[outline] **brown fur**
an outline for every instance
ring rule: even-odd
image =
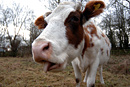
[[[97,30],[94,24],[92,23],[89,25],[85,27],[88,28],[92,29],[90,33],[92,37],[94,35],[97,36],[100,40],[100,38],[97,33]]]
[[[35,22],[35,25],[38,26],[38,29],[44,29],[45,28],[47,24],[46,21],[45,21],[43,16],[41,16],[37,18]]]
[[[101,53],[103,56],[104,51],[103,53],[103,48],[101,48]]]
[[[109,55],[109,51],[107,49],[107,57]]]
[[[109,46],[110,46],[110,42],[108,38],[106,36],[105,40],[108,45]]]
[[[84,27],[85,37],[84,35],[85,39],[85,44],[82,54],[83,55],[86,49],[90,47],[93,47],[94,45],[94,43],[92,43],[92,38],[90,38],[88,34],[90,34],[93,38],[93,35],[97,36],[97,38],[99,38],[100,40],[100,38],[97,34],[97,30],[94,24],[92,23],[89,25]],[[88,28],[92,29],[89,33]]]
[[[106,37],[106,35],[102,32],[101,36],[102,34],[102,37]]]
[[[90,48],[90,38],[88,34],[85,34],[85,43],[84,48],[82,52],[82,57],[84,54],[84,53],[89,46]]]
[[[93,1],[95,0],[91,1],[90,1],[86,4],[85,9],[83,12],[83,14],[86,19],[87,20],[88,20],[93,17],[98,15],[103,12],[103,8],[105,8],[105,6],[104,2],[100,1],[95,1],[97,0]],[[102,5],[98,8],[100,9],[95,10],[94,5],[98,5],[96,4],[100,4]]]
[[[66,18],[64,25],[65,23],[66,29],[66,35],[69,41],[69,43],[74,45],[76,49],[77,47],[83,39],[83,33],[84,35],[83,28],[81,22],[81,12],[77,11],[75,12],[71,12],[67,19]],[[71,18],[76,17],[80,20],[76,21],[75,21]]]

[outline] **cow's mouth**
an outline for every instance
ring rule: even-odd
[[[64,63],[62,64],[58,64],[50,62],[46,61],[48,62],[44,62],[44,68],[43,66],[44,72],[51,71],[57,71],[61,70],[62,66],[63,68]]]

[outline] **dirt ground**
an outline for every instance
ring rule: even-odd
[[[31,57],[27,58],[18,58],[4,57],[0,57],[0,87],[75,87],[75,78],[72,66],[70,65],[68,65],[66,69],[63,71],[58,73],[54,73],[50,72],[46,73],[43,72],[43,66],[34,62]],[[117,56],[111,56],[111,57],[107,65],[104,66],[103,74],[105,82],[105,85],[101,85],[100,83],[99,74],[97,71],[96,83],[96,87],[130,87],[130,55],[121,55]],[[86,83],[81,82],[81,87],[85,87],[85,86]]]

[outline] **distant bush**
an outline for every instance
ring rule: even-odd
[[[111,50],[111,55],[129,55],[130,53],[130,49],[118,49],[120,50],[117,49],[115,50]]]
[[[11,51],[6,51],[8,52],[4,52],[0,53],[0,57],[7,57],[12,56]]]

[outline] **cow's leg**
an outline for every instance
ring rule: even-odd
[[[90,69],[89,67],[87,74],[88,73],[87,83],[87,87],[95,87],[95,80],[97,69],[99,65],[99,59],[97,57],[96,60],[90,65]]]
[[[72,64],[74,71],[76,79],[76,87],[80,87],[80,83],[82,79],[81,73],[80,69],[78,65],[78,62],[74,60],[73,62],[72,60]]]
[[[86,71],[85,76],[83,82],[87,82],[88,75],[89,67],[88,67]]]
[[[100,80],[101,84],[104,84],[104,81],[102,73],[103,68],[101,64],[99,71],[100,75]]]
[[[83,82],[86,82],[87,80],[88,74],[86,70],[85,76]]]

